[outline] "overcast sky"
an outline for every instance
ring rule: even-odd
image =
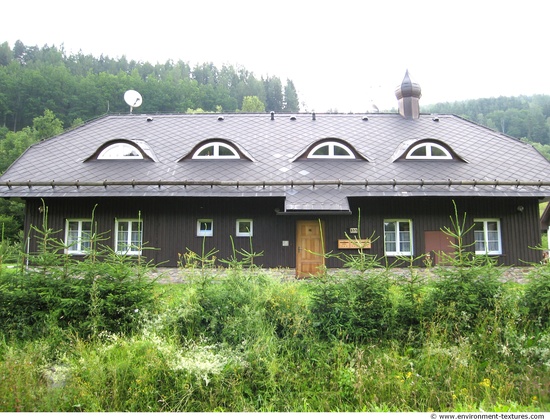
[[[419,83],[422,89],[421,104],[489,97],[541,94],[550,94],[549,13],[550,3],[545,0],[501,1],[475,0],[448,1],[286,0],[192,0],[107,1],[13,0],[1,4],[0,43],[6,41],[12,46],[19,38],[26,46],[63,45],[68,52],[110,56],[115,59],[125,55],[128,60],[159,62],[183,60],[192,66],[197,63],[212,62],[218,67],[227,64],[244,67],[258,76],[278,76],[284,84],[288,77],[298,90],[302,110],[322,112],[332,109],[341,112],[365,112],[375,103],[381,110],[396,107],[395,89],[401,82],[407,68],[413,81]]]

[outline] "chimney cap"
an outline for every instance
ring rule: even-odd
[[[398,100],[408,97],[412,97],[420,99],[421,95],[421,89],[419,84],[412,82],[407,68],[403,81],[400,86],[397,87],[395,94]]]

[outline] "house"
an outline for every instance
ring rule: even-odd
[[[541,252],[532,248],[540,244],[539,201],[550,198],[550,163],[530,145],[454,115],[429,115],[420,112],[421,86],[411,81],[408,72],[396,91],[399,113],[339,114],[217,114],[107,115],[30,147],[0,178],[0,195],[5,198],[20,197],[26,201],[26,232],[33,225],[41,226],[43,205],[48,207],[48,224],[67,245],[67,253],[80,257],[89,246],[89,231],[107,232],[107,244],[117,251],[140,255],[168,266],[177,266],[179,255],[190,249],[200,254],[202,248],[219,250],[219,259],[232,255],[232,240],[237,249],[248,249],[252,241],[254,250],[265,254],[255,261],[265,267],[294,267],[298,276],[313,274],[324,262],[329,269],[341,266],[340,260],[322,257],[323,252],[355,252],[353,237],[373,238],[365,243],[365,251],[392,261],[401,256],[418,258],[415,263],[422,265],[422,255],[429,254],[437,264],[440,253],[451,251],[450,239],[440,229],[450,227],[455,205],[460,216],[466,215],[467,226],[475,226],[464,237],[476,253],[494,255],[503,265],[523,265],[541,260]],[[37,250],[36,239],[30,234],[29,250]]]

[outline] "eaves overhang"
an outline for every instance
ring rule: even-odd
[[[264,197],[273,196],[286,197],[288,202],[287,211],[349,211],[349,206],[344,198],[351,197],[388,196],[524,196],[550,198],[550,181],[534,180],[448,180],[399,180],[395,179],[383,180],[337,180],[241,181],[201,180],[173,180],[141,181],[137,180],[69,181],[9,181],[0,182],[0,197],[8,198],[13,197],[27,198],[38,197],[111,197],[137,196],[146,197],[225,196],[242,197],[249,196]]]

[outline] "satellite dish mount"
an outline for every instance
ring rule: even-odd
[[[125,92],[124,97],[125,102],[130,106],[130,114],[132,113],[133,109],[133,108],[138,107],[142,104],[142,97],[140,93],[134,90],[129,90]]]

